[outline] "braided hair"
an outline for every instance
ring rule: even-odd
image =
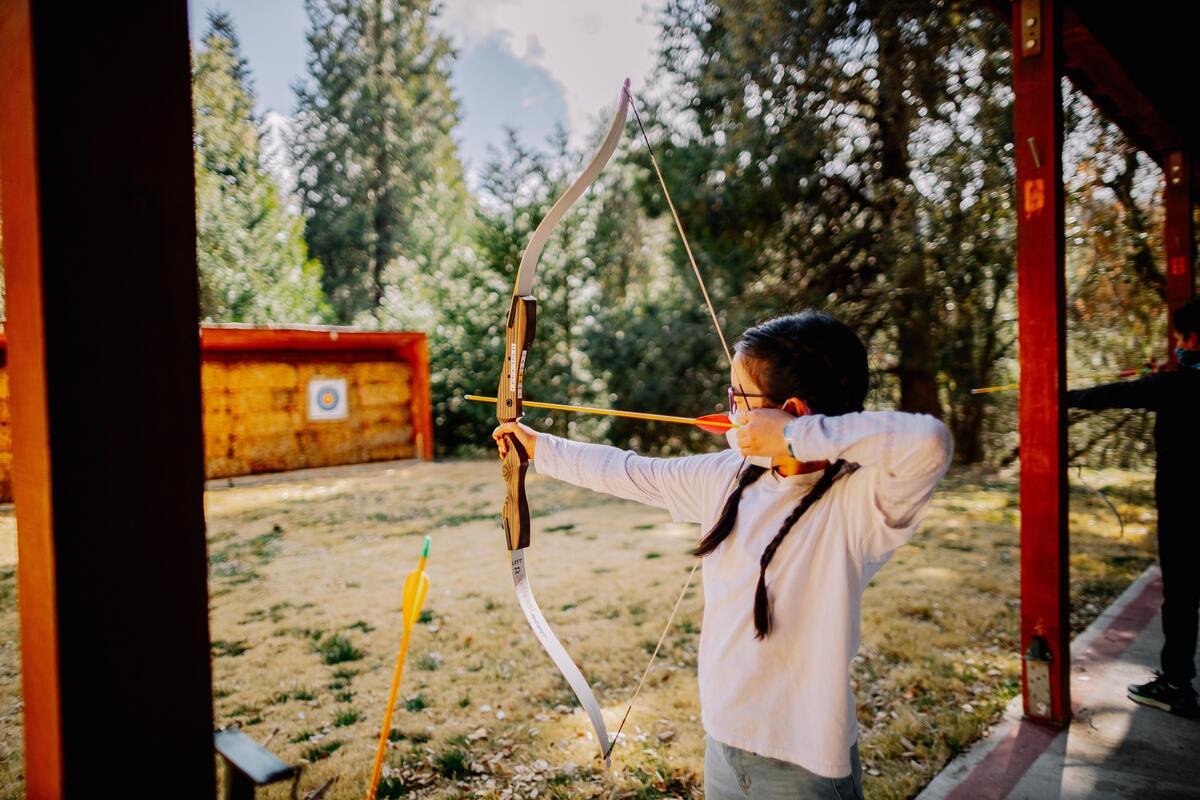
[[[825,313],[808,310],[768,321],[747,330],[734,346],[767,401],[778,407],[794,396],[802,399],[813,413],[833,416],[862,410],[867,390],[868,376],[866,349],[849,327]],[[844,461],[838,460],[828,465],[816,483],[784,521],[760,558],[760,574],[755,594],[754,621],[757,639],[763,639],[772,631],[772,614],[766,586],[766,570],[786,536],[807,510],[820,501],[835,481],[850,471]],[[751,465],[738,474],[736,486],[727,499],[717,520],[695,548],[694,555],[706,556],[715,551],[732,533],[740,501],[745,489],[767,472],[767,468]]]

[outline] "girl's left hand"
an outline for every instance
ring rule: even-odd
[[[501,459],[505,458],[509,444],[505,434],[514,435],[524,448],[529,459],[533,459],[536,447],[537,432],[531,428],[520,423],[514,421],[502,423],[494,429],[492,437],[496,443]]]
[[[770,408],[754,408],[740,415],[741,425],[737,431],[737,442],[742,456],[763,456],[773,458],[783,458],[790,457],[783,434],[784,428],[796,416],[786,411]]]

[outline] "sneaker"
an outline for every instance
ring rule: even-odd
[[[1135,702],[1181,716],[1192,718],[1200,716],[1200,708],[1197,703],[1197,697],[1190,685],[1178,686],[1171,683],[1160,673],[1156,671],[1154,680],[1143,684],[1130,684],[1127,688],[1127,696]]]

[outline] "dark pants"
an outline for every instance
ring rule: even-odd
[[[1200,564],[1200,526],[1194,509],[1186,508],[1183,502],[1162,503],[1160,494],[1158,521],[1159,559],[1163,576],[1163,588],[1162,623],[1165,640],[1161,655],[1162,671],[1170,683],[1187,686],[1196,675],[1194,659],[1196,648],[1200,609],[1200,579],[1196,574]]]

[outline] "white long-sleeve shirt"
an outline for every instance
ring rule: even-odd
[[[909,540],[951,458],[952,444],[948,429],[934,417],[895,412],[862,412],[833,417],[807,416],[792,428],[792,451],[805,461],[843,459],[860,467],[836,481],[823,499],[808,510],[783,541],[766,572],[773,627],[766,639],[754,640],[753,608],[761,555],[786,518],[819,477],[820,472],[782,477],[770,470],[744,490],[731,536],[703,561],[704,611],[698,672],[703,724],[708,734],[720,742],[762,755],[787,761],[829,778],[850,774],[849,752],[859,733],[848,667],[860,644],[861,593],[897,547]],[[583,444],[541,433],[533,459],[537,471],[577,485],[668,510],[675,521],[699,523],[704,533],[714,525],[744,459],[734,451],[677,458],[650,458],[603,445]]]

